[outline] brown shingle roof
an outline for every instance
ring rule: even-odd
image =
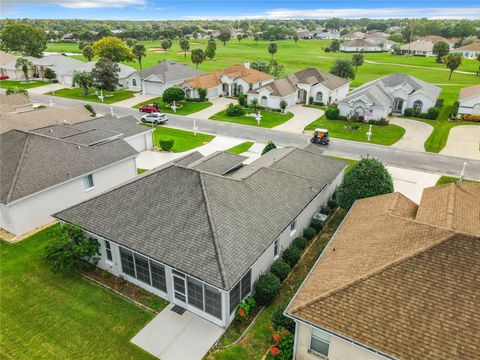
[[[455,50],[456,52],[461,51],[480,51],[480,42],[475,42],[468,45],[463,46],[456,49]]]
[[[480,95],[480,85],[473,86],[467,87],[461,89],[460,91],[459,98],[460,100],[464,100],[465,99],[475,95]]]
[[[28,96],[27,96],[23,94],[14,94],[8,95],[4,94],[0,94],[0,114],[3,113],[7,113],[16,111],[16,108],[25,106],[26,105],[31,104],[30,100],[29,100]],[[33,108],[33,104],[31,107]]]
[[[480,183],[462,183],[427,189],[419,206],[398,193],[384,195],[357,201],[330,242],[287,310],[290,314],[327,330],[384,353],[402,359],[472,359],[480,353],[480,314],[477,310],[480,296],[480,239],[477,226],[480,221]],[[451,216],[456,220],[450,221],[444,218]]]
[[[233,65],[222,69],[216,70],[211,73],[195,77],[184,82],[187,85],[193,88],[211,88],[217,86],[221,83],[221,77],[225,75],[233,79],[237,78],[241,78],[245,81],[249,83],[256,83],[274,78],[270,75],[254,69],[247,68],[242,65]]]

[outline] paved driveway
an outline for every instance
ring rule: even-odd
[[[223,97],[219,97],[208,101],[212,102],[212,106],[198,112],[188,115],[186,116],[198,119],[208,119],[215,114],[223,110],[225,110],[230,103],[237,103],[239,102],[235,99],[227,98]]]
[[[42,94],[53,91],[60,90],[58,89],[68,88],[69,86],[64,84],[58,83],[52,83],[46,85],[28,89],[27,90],[29,94]]]
[[[449,135],[446,146],[442,149],[441,154],[472,159],[480,160],[480,125],[461,125],[450,129]]]
[[[324,114],[324,111],[318,109],[301,106],[293,106],[287,109],[294,115],[291,119],[284,123],[273,128],[276,130],[301,134],[306,126],[320,117]]]
[[[135,93],[134,97],[121,101],[114,103],[115,106],[117,106],[129,108],[140,103],[147,102],[152,99],[155,98],[159,97],[160,95],[149,94]]]
[[[386,167],[390,174],[391,174],[394,186],[394,190],[401,193],[418,204],[420,201],[424,188],[434,186],[440,177],[440,175],[431,173],[407,169],[389,166]]]
[[[187,311],[180,315],[172,311],[173,304],[170,304],[163,310],[132,339],[131,342],[153,355],[162,360],[201,360],[211,347],[220,337],[224,332],[223,328]]]
[[[397,125],[405,129],[406,131],[403,137],[391,146],[397,148],[414,151],[424,151],[424,144],[427,139],[433,130],[432,126],[423,122],[409,119],[398,118],[390,118],[390,123]]]

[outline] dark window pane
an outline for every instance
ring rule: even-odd
[[[150,261],[151,272],[152,280],[152,286],[156,288],[165,292],[167,292],[165,268],[163,265]]]
[[[188,277],[187,279],[188,291],[188,300],[189,304],[203,310],[203,284],[200,282],[192,278]]]
[[[112,256],[111,245],[109,241],[105,241],[106,255],[107,260],[112,261]]]
[[[138,280],[150,285],[150,273],[149,269],[148,260],[147,258],[137,254],[135,254],[135,261],[137,278]]]
[[[130,276],[135,277],[133,254],[132,252],[123,248],[120,248],[122,272]]]
[[[185,294],[185,283],[184,279],[181,279],[174,276],[173,278],[174,280],[174,289],[175,291],[180,293]]]
[[[219,319],[223,318],[222,317],[222,312],[221,293],[216,289],[210,286],[205,284],[205,311],[209,314]]]
[[[249,270],[244,276],[241,280],[241,299],[243,299],[248,296],[248,295],[251,291],[251,270]]]
[[[240,282],[235,285],[235,286],[230,292],[230,313],[231,313],[236,309],[240,302]]]

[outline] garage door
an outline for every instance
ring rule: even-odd
[[[144,82],[144,93],[149,94],[156,94],[160,95],[163,94],[163,85],[162,83],[148,82]]]
[[[145,134],[138,134],[140,135],[130,137],[130,138],[125,139],[126,142],[133,147],[136,151],[141,152],[147,150],[146,138]]]

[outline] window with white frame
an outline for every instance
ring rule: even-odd
[[[293,231],[295,230],[296,226],[296,220],[294,220],[290,225],[290,231],[294,232]]]
[[[422,111],[423,104],[422,101],[418,100],[416,100],[413,104],[413,108],[416,113],[421,113]]]
[[[279,243],[278,238],[274,243],[274,258],[276,259],[278,257],[279,253]]]
[[[112,254],[111,245],[109,241],[105,240],[105,245],[106,257],[107,261],[113,262],[112,261]]]
[[[93,188],[94,186],[93,174],[89,174],[89,175],[84,176],[83,181],[84,179],[84,186],[85,190],[88,190]]]
[[[213,287],[193,278],[188,276],[187,281],[188,304],[193,306],[219,319],[222,319],[222,306],[221,295],[220,291]]]
[[[312,327],[310,345],[310,350],[314,352],[323,356],[328,357],[331,335],[328,333],[319,329],[313,328]]]
[[[249,270],[242,278],[230,291],[230,314],[235,310],[242,300],[246,298],[251,291],[251,270]]]

